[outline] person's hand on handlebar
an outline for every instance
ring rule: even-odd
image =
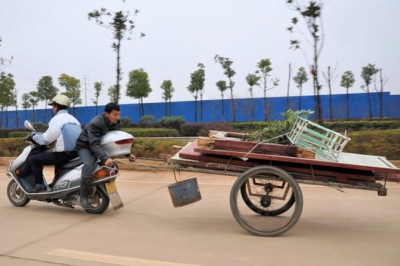
[[[112,167],[114,164],[114,160],[112,158],[108,158],[105,162],[105,165],[109,167]]]

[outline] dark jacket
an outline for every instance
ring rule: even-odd
[[[104,163],[109,157],[103,150],[100,145],[100,141],[102,136],[103,136],[108,132],[114,130],[120,130],[120,123],[115,124],[111,124],[109,120],[105,117],[104,113],[98,115],[91,120],[83,129],[76,143],[76,149],[78,150],[84,148],[90,149],[98,159]]]

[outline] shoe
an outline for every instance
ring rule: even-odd
[[[91,201],[89,197],[92,193],[92,189],[91,184],[92,186],[92,182],[91,178],[82,178],[80,192],[80,201],[82,208],[87,209],[92,209],[93,207],[91,203]]]
[[[90,202],[88,198],[86,197],[82,197],[81,196],[80,201],[82,208],[87,209],[93,209],[93,207]]]
[[[46,186],[43,184],[37,184],[28,192],[35,193],[45,190],[46,190]]]

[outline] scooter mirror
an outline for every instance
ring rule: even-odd
[[[25,120],[24,123],[25,128],[29,129],[31,131],[35,131],[35,130],[32,124],[27,120]]]

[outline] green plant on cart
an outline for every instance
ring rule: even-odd
[[[284,113],[280,114],[284,116],[284,120],[278,121],[271,123],[266,124],[266,126],[259,130],[256,130],[251,133],[251,139],[256,141],[272,143],[283,144],[290,144],[284,134],[288,133],[295,122],[298,116],[302,117],[306,119],[314,112],[310,110],[301,110],[297,111],[289,110]]]

